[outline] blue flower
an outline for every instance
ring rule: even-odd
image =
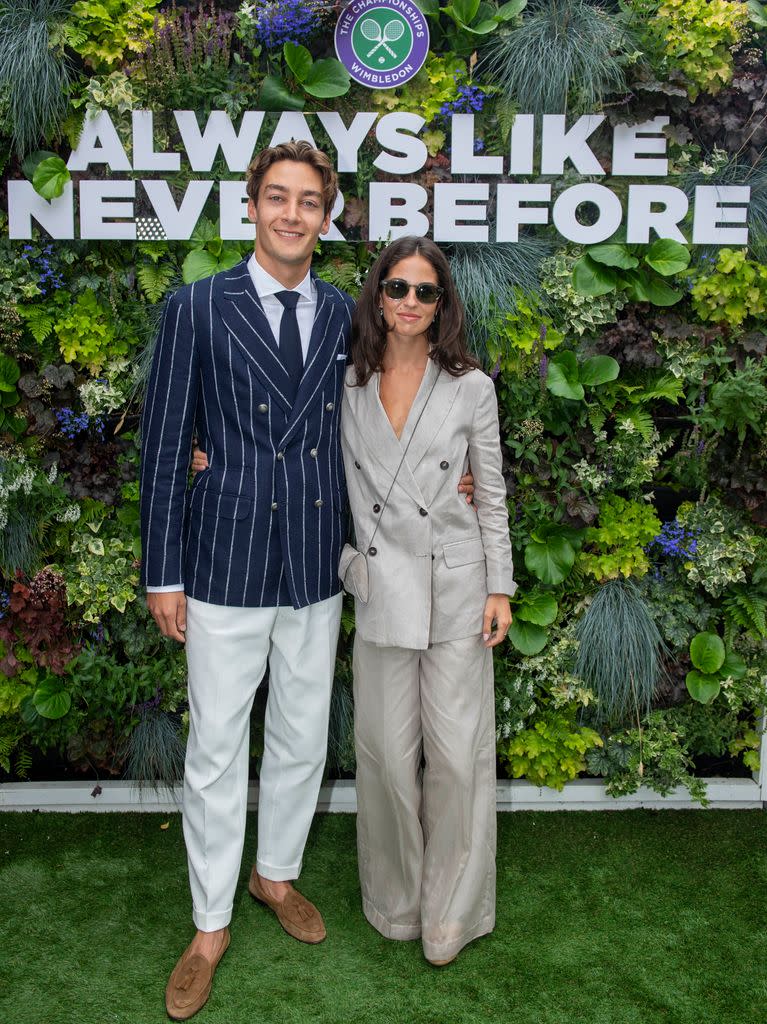
[[[689,531],[675,519],[673,521],[664,523],[660,534],[655,537],[646,548],[647,553],[659,553],[671,558],[689,560],[695,557],[697,550],[697,538],[695,532]]]
[[[301,43],[309,39],[319,28],[318,12],[313,4],[304,0],[274,0],[274,2],[264,4],[257,12],[255,20],[256,35],[260,43],[267,48],[274,49],[281,47],[285,42]]]

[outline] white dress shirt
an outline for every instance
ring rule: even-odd
[[[285,290],[297,291],[300,295],[296,308],[296,315],[301,342],[304,362],[306,362],[317,305],[317,291],[309,271],[301,282],[292,289],[288,289],[268,273],[256,259],[255,253],[250,257],[247,266],[275,340],[279,344],[280,324],[284,308],[280,300],[276,298],[276,293]],[[183,585],[179,584],[145,588],[148,593],[158,593],[183,591]]]

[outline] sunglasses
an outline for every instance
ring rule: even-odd
[[[414,288],[417,301],[421,303],[430,305],[436,303],[445,290],[441,286],[426,282],[413,285],[403,279],[394,278],[380,281],[380,286],[388,298],[395,300],[402,300],[407,296],[411,288]]]

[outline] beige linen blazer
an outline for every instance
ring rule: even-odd
[[[341,420],[342,451],[357,546],[368,551],[370,600],[355,603],[356,628],[365,640],[382,645],[425,649],[431,644],[481,634],[485,600],[490,592],[512,595],[518,586],[514,583],[505,486],[502,474],[497,404],[492,380],[478,369],[454,378],[430,360],[400,439],[396,435],[379,398],[379,375],[375,373],[364,387],[356,387],[354,367],[347,368]],[[456,488],[470,463],[475,482],[474,505],[469,505]],[[410,444],[385,508],[381,509],[409,440]]]

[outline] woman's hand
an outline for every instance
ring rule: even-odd
[[[196,446],[194,446],[191,467],[193,474],[195,474],[208,468],[208,462],[206,453]]]
[[[484,611],[483,630],[483,639],[486,647],[494,647],[505,638],[512,621],[509,599],[505,594],[490,594],[487,598]],[[495,629],[492,628],[495,621]]]

